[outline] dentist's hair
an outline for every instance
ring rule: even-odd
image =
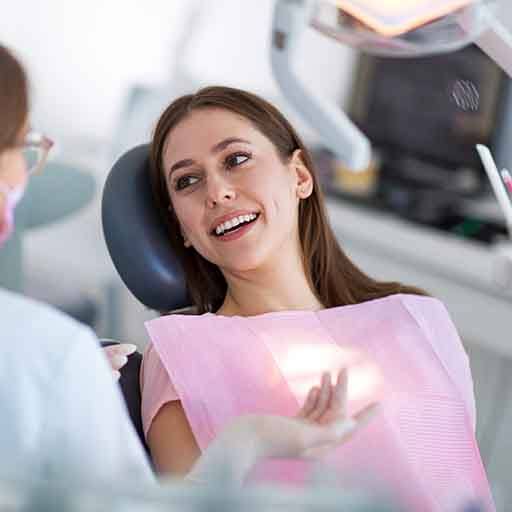
[[[27,118],[29,109],[28,88],[27,77],[20,63],[8,49],[0,44],[0,153],[16,144],[21,131]]]
[[[193,111],[201,109],[224,109],[244,117],[272,142],[283,162],[287,162],[296,149],[301,149],[303,162],[312,174],[314,185],[312,195],[300,201],[298,221],[304,268],[308,279],[319,300],[327,307],[354,304],[399,293],[425,295],[425,291],[395,282],[377,282],[357,268],[341,249],[329,224],[326,213],[323,195],[320,189],[310,153],[286,118],[270,103],[249,92],[227,87],[216,86],[203,88],[196,93],[183,96],[174,101],[162,114],[155,129],[151,146],[151,179],[154,198],[161,217],[167,225],[171,244],[184,269],[189,294],[199,314],[206,312],[215,312],[223,303],[227,290],[226,280],[218,267],[204,258],[192,248],[184,248],[178,220],[172,207],[166,184],[163,166],[163,152],[168,134]]]

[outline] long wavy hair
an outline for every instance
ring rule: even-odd
[[[26,75],[20,63],[6,47],[0,45],[0,153],[12,147],[17,143],[21,131],[27,118],[29,108],[28,101],[28,87]]]
[[[214,86],[200,89],[197,93],[183,96],[172,102],[162,114],[155,128],[151,145],[151,182],[155,201],[160,214],[167,226],[171,245],[183,267],[189,294],[198,313],[215,312],[223,303],[227,290],[227,283],[220,269],[192,248],[184,248],[178,220],[172,207],[163,170],[163,152],[167,137],[174,127],[196,109],[224,109],[239,115],[251,122],[257,129],[273,143],[283,162],[288,162],[295,150],[300,149],[304,163],[313,176],[314,185],[312,194],[299,203],[298,222],[304,269],[307,277],[320,302],[326,307],[354,304],[399,293],[426,295],[423,290],[396,282],[376,281],[360,270],[348,257],[340,247],[327,218],[324,198],[318,182],[310,153],[286,118],[270,103],[252,93],[228,87]]]

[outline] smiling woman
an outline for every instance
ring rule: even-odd
[[[417,288],[374,280],[362,272],[342,251],[329,225],[310,154],[288,121],[269,103],[248,92],[224,87],[209,87],[175,100],[163,113],[155,129],[151,150],[151,179],[156,204],[167,227],[172,246],[182,264],[189,293],[200,315],[166,315],[146,323],[151,340],[142,367],[142,415],[145,434],[158,472],[186,476],[207,447],[213,446],[234,419],[263,414],[301,418],[304,411],[315,411],[307,421],[329,421],[323,412],[333,405],[331,377],[346,368],[342,408],[349,418],[379,403],[379,413],[365,429],[359,428],[349,442],[326,446],[322,454],[347,482],[364,487],[376,481],[407,510],[446,511],[477,501],[494,508],[474,435],[475,409],[470,368],[463,347],[443,305]],[[251,473],[251,478],[300,484],[306,475],[300,461],[266,460]],[[266,438],[274,448],[288,438],[289,431],[277,429]],[[242,446],[236,456],[244,457]]]

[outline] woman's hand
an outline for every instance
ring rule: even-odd
[[[295,418],[303,421],[306,425],[299,427],[297,432],[302,440],[303,450],[301,456],[312,457],[325,455],[339,444],[343,443],[356,432],[365,426],[377,411],[377,403],[373,403],[364,408],[352,417],[348,416],[348,402],[347,398],[348,386],[348,371],[344,369],[338,373],[336,384],[332,385],[330,373],[324,373],[321,378],[320,386],[311,388],[303,406]]]
[[[108,346],[103,348],[108,361],[110,365],[114,376],[117,381],[120,377],[120,369],[125,366],[128,360],[128,356],[135,352],[137,348],[134,344],[122,343]]]
[[[320,387],[314,387],[310,390],[304,405],[295,418],[265,415],[248,415],[239,417],[224,429],[202,454],[187,477],[188,480],[200,482],[208,480],[218,469],[222,463],[228,463],[231,467],[233,479],[241,482],[252,467],[259,459],[266,457],[319,457],[331,451],[348,439],[367,424],[377,411],[377,404],[371,404],[350,418],[347,413],[347,387],[348,379],[346,370],[341,370],[338,375],[336,385],[331,385],[330,374],[323,374]]]
[[[320,386],[312,388],[308,394],[303,406],[294,418],[267,416],[259,416],[258,434],[265,456],[284,457],[320,457],[330,452],[348,439],[367,424],[377,411],[377,403],[372,403],[351,417],[348,415],[347,404],[348,374],[346,370],[341,370],[338,374],[336,383],[332,386],[329,372],[322,375]]]

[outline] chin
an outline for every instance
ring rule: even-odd
[[[232,261],[222,262],[221,268],[229,272],[240,273],[248,272],[256,270],[262,266],[262,261],[253,261],[241,260],[237,258],[237,261]]]
[[[253,271],[263,267],[268,258],[263,255],[261,251],[239,251],[231,257],[224,258],[216,264],[221,268],[226,270],[226,271],[239,273]]]

